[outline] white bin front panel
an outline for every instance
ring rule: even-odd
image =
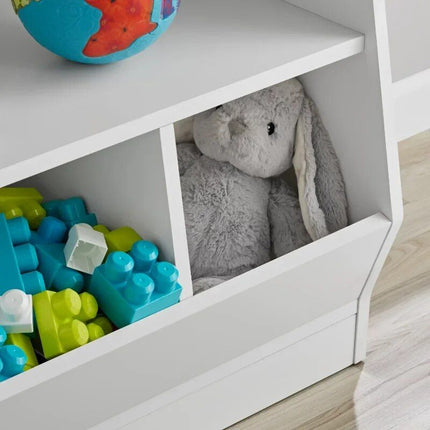
[[[126,430],[139,430],[143,429],[162,430],[173,428],[191,430],[216,430],[224,428],[267,407],[352,364],[354,344],[355,316],[351,316],[270,356],[223,379],[139,419],[131,421],[125,426],[119,425],[120,421],[116,419],[112,422],[105,422],[91,430],[111,430],[119,428]]]
[[[1,423],[22,428],[29,426],[43,426],[45,430],[83,429],[95,425],[254,349],[358,298],[390,224],[383,216],[377,216],[316,242],[264,267],[252,271],[209,293],[222,295],[223,287],[240,290],[245,283],[248,288],[200,311],[193,309],[193,299],[186,300],[170,310],[172,316],[177,312],[190,315],[174,323],[60,375],[1,403],[0,407]],[[285,260],[285,272],[262,281],[259,273],[272,267],[278,268]]]

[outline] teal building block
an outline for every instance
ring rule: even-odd
[[[159,253],[158,248],[152,243],[148,241],[140,240],[133,245],[129,255],[133,258],[135,265],[135,272],[150,274],[154,266],[157,261]]]
[[[52,289],[56,291],[61,291],[69,288],[79,293],[81,292],[84,286],[84,278],[82,274],[75,270],[67,267],[64,254],[64,244],[60,243],[52,243],[48,244],[35,244],[39,261],[39,270],[43,275],[45,279],[47,289]]]
[[[157,262],[153,260],[154,255],[158,255],[158,251],[154,253],[154,245],[150,246],[148,242],[138,241],[129,254],[119,251],[111,253],[104,264],[96,268],[89,285],[89,292],[95,296],[100,308],[115,325],[120,328],[160,311],[178,302],[183,288],[177,283],[179,273],[177,268],[168,262]]]
[[[46,216],[42,221],[37,231],[32,231],[30,241],[34,244],[39,244],[60,243],[65,242],[68,229],[65,223],[61,220],[52,216]]]
[[[42,275],[37,270],[39,263],[36,251],[33,245],[29,243],[31,235],[30,228],[27,220],[22,217],[6,220],[4,214],[0,214],[0,296],[10,289],[18,289],[28,294],[36,294],[45,290],[45,283]]]
[[[68,228],[70,228],[74,225],[80,223],[90,224],[93,227],[98,224],[97,221],[96,215],[92,213],[88,213],[83,199],[79,197],[73,197],[65,200],[54,200],[46,202],[42,206],[46,211],[48,216],[52,216],[61,220],[65,223]]]
[[[27,357],[23,350],[17,346],[13,345],[4,345],[7,339],[7,335],[3,327],[0,326],[0,382],[10,378],[23,372],[25,366],[27,362]]]

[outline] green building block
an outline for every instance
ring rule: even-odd
[[[7,187],[5,188],[0,188],[0,212],[5,214],[6,219],[11,219],[23,216],[28,220],[31,229],[33,230],[38,228],[41,222],[46,215],[46,211],[41,205],[43,198],[41,194],[34,188],[17,188]]]
[[[91,322],[96,324],[102,328],[105,335],[109,334],[109,333],[113,332],[113,327],[109,319],[103,316],[100,316],[95,319]]]
[[[37,366],[39,364],[32,344],[30,339],[27,335],[20,333],[9,333],[7,339],[5,343],[7,345],[14,345],[22,349],[27,357],[27,362],[24,367],[24,372],[32,368]]]
[[[106,226],[102,225],[96,225],[93,229],[104,234],[106,242],[108,246],[108,253],[119,251],[127,252],[131,251],[133,244],[143,239],[135,230],[130,227],[123,227],[110,231]]]
[[[41,1],[39,0],[12,0],[12,4],[16,13],[22,8],[29,5],[31,2],[32,1]]]
[[[105,334],[102,327],[95,322],[90,321],[96,317],[98,310],[98,305],[94,297],[90,294],[86,292],[79,294],[70,289],[66,289],[60,292],[46,291],[33,296],[33,301],[35,316],[43,351],[45,358],[49,359],[74,349],[100,337]]]

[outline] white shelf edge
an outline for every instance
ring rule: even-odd
[[[170,124],[215,106],[251,93],[311,71],[342,60],[363,52],[364,48],[364,36],[360,35],[347,41],[264,72],[186,101],[138,119],[104,131],[68,144],[56,149],[6,167],[0,170],[0,187],[5,186],[59,166],[77,159],[102,150],[127,140]]]

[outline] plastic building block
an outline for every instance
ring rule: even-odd
[[[100,326],[96,324],[91,322],[92,323],[88,323],[87,326],[89,337],[89,342],[91,342],[100,338],[104,336],[105,334],[103,330]]]
[[[89,224],[76,224],[69,230],[69,237],[64,248],[64,253],[67,267],[89,274],[93,274],[95,268],[101,264],[102,264],[107,252],[108,248],[103,234],[94,230]]]
[[[1,296],[0,297],[0,325],[5,329],[7,333],[29,333],[33,332],[33,320],[32,297],[33,296],[25,294],[22,290],[13,289],[8,291]]]
[[[4,345],[7,339],[7,335],[4,329],[0,325],[0,382],[10,378],[11,377],[22,373],[27,362],[27,357],[24,351],[19,347],[15,345]]]
[[[2,188],[0,191],[0,211],[5,214],[6,219],[11,219],[23,216],[28,220],[31,229],[34,229],[38,227],[43,219],[46,215],[46,211],[41,205],[43,198],[37,190],[33,188]]]
[[[44,355],[47,359],[54,357],[83,345],[88,342],[104,335],[103,329],[97,324],[93,322],[87,326],[87,323],[96,317],[98,310],[97,300],[90,294],[85,292],[80,295],[71,289],[67,289],[61,292],[45,291],[33,297],[35,315]]]
[[[64,222],[69,229],[75,224],[84,223],[93,226],[97,225],[97,220],[96,215],[92,213],[88,213],[83,199],[79,197],[74,197],[64,200],[54,200],[44,203],[43,205],[48,215],[58,218]]]
[[[98,317],[91,322],[101,327],[105,335],[109,334],[109,333],[113,332],[113,327],[111,323],[108,319],[108,318],[101,316]]]
[[[66,238],[66,234],[68,229],[65,223],[59,219],[51,216],[46,216],[42,221],[37,231],[32,231],[30,241],[34,244],[39,244],[60,243],[64,242]]]
[[[107,227],[103,225],[97,225],[93,229],[104,234],[108,248],[109,253],[117,251],[129,252],[134,244],[143,239],[135,230],[130,227],[122,227],[115,230],[109,231]]]
[[[143,241],[135,243],[130,254],[120,251],[109,254],[106,263],[96,268],[89,286],[89,290],[96,298],[101,309],[114,324],[120,328],[164,309],[178,302],[183,288],[177,283],[178,271],[172,264],[165,262],[151,263],[152,267],[150,275],[137,271],[143,267],[147,267],[147,261],[140,257],[144,254],[143,247],[139,250]]]
[[[6,345],[14,345],[20,348],[25,354],[27,358],[27,362],[24,367],[24,372],[32,368],[37,366],[39,364],[37,358],[35,351],[31,342],[30,338],[24,334],[18,333],[11,333],[7,335]]]
[[[84,286],[84,278],[82,274],[75,270],[67,267],[64,252],[64,244],[58,243],[54,243],[50,244],[35,244],[39,261],[39,271],[43,274],[46,284],[47,289],[52,289],[56,291],[61,291],[70,288],[77,292],[81,292]]]
[[[89,334],[89,343],[103,336],[113,332],[113,327],[111,323],[107,318],[103,316],[99,316],[93,320],[88,323],[87,326]]]
[[[25,218],[21,217],[15,218],[7,221],[4,215],[0,213],[0,295],[11,289],[18,289],[29,294],[35,294],[45,290],[45,283],[42,275],[36,270],[39,264],[38,258],[34,246],[29,243],[31,234],[28,222]]]
[[[141,273],[145,273],[150,275],[158,258],[159,254],[158,248],[152,243],[148,241],[141,240],[135,243],[131,249],[130,254],[133,259],[135,263],[135,271]]]

